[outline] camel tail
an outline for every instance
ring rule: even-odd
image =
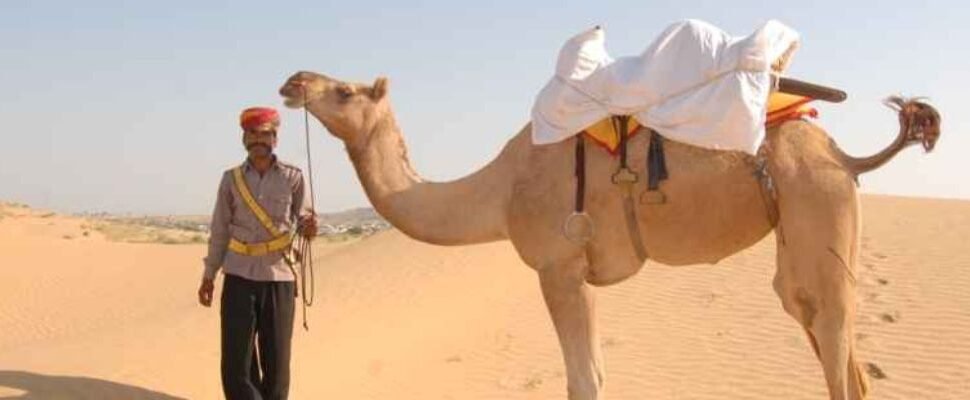
[[[909,99],[897,96],[886,98],[884,103],[889,107],[897,111],[900,125],[900,130],[895,140],[887,147],[881,151],[871,156],[859,158],[848,155],[835,147],[845,164],[856,176],[877,169],[888,162],[903,149],[913,144],[921,143],[927,153],[932,151],[940,135],[941,118],[936,109],[918,98]]]

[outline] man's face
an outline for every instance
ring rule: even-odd
[[[251,158],[259,159],[271,156],[277,144],[277,126],[274,124],[264,124],[254,128],[244,131],[243,142]]]

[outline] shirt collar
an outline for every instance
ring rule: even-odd
[[[249,158],[247,157],[244,162],[243,166],[246,173],[255,168],[254,167]],[[272,156],[272,162],[269,170],[279,169],[280,165],[278,161],[277,157],[274,153]]]

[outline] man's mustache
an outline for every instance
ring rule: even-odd
[[[251,143],[246,146],[246,150],[251,150],[257,147],[263,147],[264,149],[268,151],[270,150],[270,146],[264,143]]]

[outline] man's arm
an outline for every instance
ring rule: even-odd
[[[215,278],[217,272],[223,265],[230,237],[229,230],[232,215],[231,204],[231,183],[229,179],[229,174],[224,174],[220,183],[210,225],[210,234],[208,246],[208,253],[204,260],[205,267],[203,277],[210,280]]]
[[[293,191],[293,199],[291,209],[291,214],[296,218],[300,232],[305,236],[310,237],[316,236],[316,229],[315,210],[312,209],[312,202],[310,198],[310,193],[301,172]]]

